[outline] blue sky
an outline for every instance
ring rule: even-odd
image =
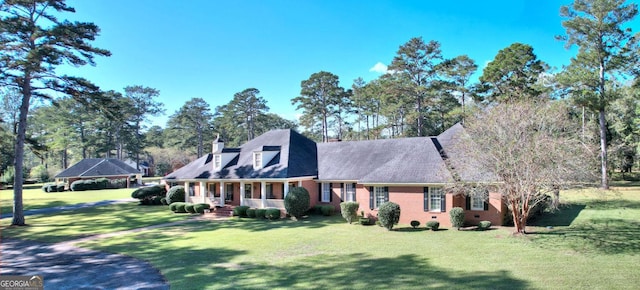
[[[450,58],[463,54],[469,55],[480,67],[475,77],[479,76],[484,65],[495,57],[498,51],[515,42],[530,44],[540,59],[557,68],[568,63],[575,50],[566,50],[563,43],[555,40],[553,36],[564,33],[558,9],[572,1],[361,1],[357,0],[343,1],[272,0],[238,1],[191,0],[187,1],[143,0],[69,0],[68,4],[77,9],[74,15],[66,14],[68,19],[95,22],[102,31],[94,45],[112,51],[110,58],[97,58],[97,67],[85,67],[63,71],[70,74],[85,77],[99,85],[102,89],[122,91],[123,87],[130,85],[149,86],[160,90],[160,101],[165,104],[165,116],[154,118],[153,123],[164,127],[166,119],[190,99],[196,97],[205,99],[213,109],[230,101],[234,93],[253,87],[260,90],[272,112],[293,120],[299,114],[289,100],[300,94],[300,82],[316,72],[323,70],[339,75],[343,87],[350,87],[355,78],[361,77],[368,81],[381,75],[371,69],[378,63],[389,64],[400,46],[413,37],[421,36],[426,41],[435,40],[440,42],[444,57]],[[635,33],[640,25],[636,19],[633,24]]]

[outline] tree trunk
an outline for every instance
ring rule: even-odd
[[[25,226],[25,218],[23,208],[23,174],[24,148],[26,136],[27,118],[31,96],[30,78],[28,73],[25,73],[22,89],[22,102],[20,107],[15,149],[15,161],[14,165],[15,169],[14,184],[14,193],[13,216],[11,225],[20,226]]]
[[[421,103],[420,96],[417,101],[417,131],[418,137],[422,137],[422,122],[421,107]]]
[[[603,108],[599,110],[600,135],[601,155],[601,188],[606,190],[609,189],[608,179],[607,164],[607,146],[606,127],[605,112]]]

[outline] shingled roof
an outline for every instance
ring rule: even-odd
[[[238,156],[223,168],[215,171],[212,164],[213,154],[208,154],[169,174],[163,179],[172,180],[219,179],[245,179],[249,178],[274,179],[317,175],[317,163],[316,144],[311,140],[290,129],[268,131],[239,147]],[[260,169],[253,169],[253,153],[257,151],[279,151],[267,165]]]
[[[140,171],[128,165],[121,160],[109,158],[86,158],[56,175],[55,178],[85,177],[94,177],[117,176],[126,176],[136,174],[140,174]]]
[[[453,181],[452,177],[439,153],[431,137],[417,137],[415,138],[383,139],[378,140],[339,142],[318,144],[318,150],[319,180],[354,181],[367,184],[420,183],[445,183]]]
[[[465,151],[474,146],[473,142],[465,131],[462,125],[458,123],[439,135],[437,139],[441,146],[449,169],[455,173],[457,179],[466,182],[491,182],[497,180],[496,176],[491,171],[489,168],[485,168],[476,161]]]

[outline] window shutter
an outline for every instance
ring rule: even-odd
[[[487,198],[484,202],[484,209],[485,211],[489,210],[489,198],[487,195]]]
[[[446,195],[443,191],[441,194],[441,212],[446,212]]]
[[[427,212],[429,211],[428,202],[429,204],[428,197],[428,187],[424,187],[423,190],[423,209],[426,213]]]
[[[322,200],[322,183],[318,183],[318,201],[321,202]]]
[[[470,210],[471,208],[471,197],[472,196],[468,195],[466,197],[466,210]]]
[[[332,202],[333,191],[332,188],[332,183],[329,183],[329,202]]]
[[[384,188],[385,196],[385,202],[389,202],[389,188],[387,187]]]
[[[341,192],[340,196],[340,200],[342,203],[345,199],[345,192],[344,183],[340,183],[340,192]]]
[[[374,189],[371,185],[371,187],[369,187],[370,194],[369,199],[369,205],[370,209],[374,209]]]

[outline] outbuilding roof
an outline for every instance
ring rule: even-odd
[[[88,158],[82,160],[56,175],[55,178],[85,177],[121,176],[126,176],[136,174],[140,174],[140,171],[128,165],[124,162],[120,160],[112,158]]]

